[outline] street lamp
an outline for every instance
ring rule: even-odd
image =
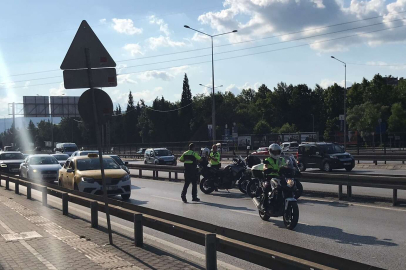
[[[347,90],[346,85],[346,63],[338,59],[333,56],[330,57],[344,64],[345,72],[344,90],[344,150],[346,150],[347,133],[346,120],[346,94]]]
[[[213,35],[208,34],[193,28],[189,27],[188,25],[184,25],[185,28],[190,29],[197,32],[210,37],[211,38],[212,58],[212,117],[213,135],[212,133],[213,139],[213,143],[215,143],[216,139],[216,134],[215,112],[215,95],[214,91],[216,87],[215,88],[214,79],[214,65],[213,46],[213,39],[214,37],[238,32],[235,30],[232,31],[219,34]]]

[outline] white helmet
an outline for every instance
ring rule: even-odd
[[[281,148],[278,144],[274,143],[269,146],[269,153],[272,158],[277,159],[280,157],[282,150]]]

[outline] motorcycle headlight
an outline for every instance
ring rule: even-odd
[[[130,176],[128,174],[124,176],[124,178],[123,176],[121,180],[123,181],[127,181],[130,180]]]
[[[287,186],[291,188],[292,187],[293,187],[295,182],[294,181],[293,179],[288,179],[286,180],[287,182]]]
[[[88,183],[94,183],[95,182],[94,178],[84,177],[82,177],[81,180]]]

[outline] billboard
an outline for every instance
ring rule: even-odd
[[[54,117],[80,117],[78,109],[78,103],[80,96],[52,96],[50,97],[51,111],[51,115]]]
[[[50,116],[49,105],[49,97],[47,96],[24,96],[23,99],[23,108],[24,116],[27,117],[48,117]]]

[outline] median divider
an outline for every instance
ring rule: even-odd
[[[134,241],[136,246],[142,246],[142,227],[145,226],[180,238],[206,247],[206,265],[212,269],[216,269],[216,255],[217,251],[272,269],[348,269],[371,270],[380,268],[311,250],[270,239],[207,223],[157,210],[136,205],[109,198],[109,210],[111,215],[134,223]],[[86,207],[92,207],[92,226],[96,225],[94,216],[96,209],[105,213],[105,207],[102,196],[98,196],[71,190],[47,183],[38,183],[15,176],[1,173],[0,179],[19,184],[21,186],[28,186],[36,190],[42,191],[45,196],[49,194],[62,199],[63,214],[68,214],[68,201]]]

